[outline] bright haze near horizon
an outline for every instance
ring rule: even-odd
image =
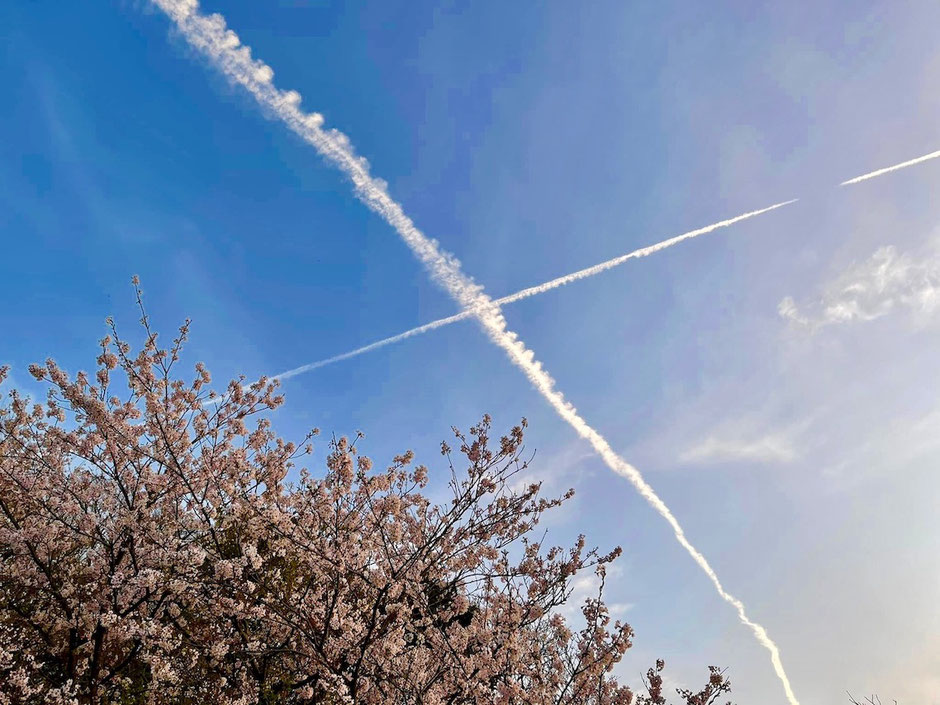
[[[940,5],[934,2],[634,3],[359,2],[211,0],[202,11],[220,12],[254,54],[274,69],[277,86],[301,92],[304,106],[347,135],[419,227],[440,242],[492,296],[504,295],[704,225],[794,197],[800,202],[504,308],[505,316],[583,415],[657,490],[722,579],[777,642],[793,688],[803,705],[845,702],[845,690],[914,705],[940,704],[940,198],[940,159],[844,188],[835,186],[846,179],[940,149]],[[0,311],[0,363],[12,365],[12,386],[37,394],[25,367],[51,355],[69,370],[91,368],[107,314],[138,341],[131,277],[138,273],[155,326],[168,337],[186,316],[194,319],[185,364],[205,360],[219,385],[241,373],[252,379],[344,352],[457,311],[390,228],[356,200],[346,179],[209,65],[143,0],[80,4],[41,0],[0,6],[0,64],[8,96],[0,104],[0,274],[7,303]],[[656,658],[665,658],[671,685],[699,685],[709,664],[728,666],[739,704],[785,702],[765,652],[628,482],[610,472],[470,320],[284,381],[285,405],[274,415],[277,431],[295,438],[314,425],[337,435],[365,431],[361,449],[381,464],[407,447],[443,477],[438,442],[489,413],[500,431],[528,416],[529,475],[553,495],[574,486],[577,496],[546,521],[550,540],[563,544],[582,531],[593,546],[625,548],[607,587],[612,609],[637,635],[618,672],[633,687]],[[311,467],[322,467],[323,442]]]

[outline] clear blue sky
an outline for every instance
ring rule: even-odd
[[[940,149],[940,55],[934,43],[940,8],[935,2],[631,3],[217,1],[207,2],[275,72],[278,86],[300,90],[306,107],[346,133],[424,232],[438,239],[491,294],[502,295],[714,221],[800,195],[802,203],[507,308],[507,318],[581,411],[658,490],[727,584],[779,643],[794,689],[804,704],[843,702],[845,688],[917,705],[940,703],[940,440],[937,362],[940,289],[940,160],[846,189],[832,187],[848,177]],[[0,311],[0,359],[27,390],[26,364],[52,355],[69,369],[90,366],[108,314],[126,331],[135,325],[130,276],[140,274],[154,320],[167,334],[186,316],[194,319],[189,361],[205,360],[217,379],[276,372],[338,353],[456,311],[390,229],[356,201],[343,177],[208,66],[146,2],[64,3],[41,0],[0,6],[0,64],[8,99],[0,102],[0,273],[7,301]],[[277,427],[289,436],[313,425],[339,433],[366,431],[365,450],[380,463],[408,446],[434,468],[436,443],[488,411],[505,428],[527,415],[536,476],[553,492],[574,486],[578,496],[550,525],[559,543],[584,530],[592,543],[626,549],[609,594],[638,634],[620,672],[630,684],[660,655],[675,682],[697,685],[710,662],[730,666],[739,703],[784,702],[766,656],[627,482],[610,473],[473,325],[465,322],[290,380]],[[777,313],[786,296],[800,309],[795,322]]]

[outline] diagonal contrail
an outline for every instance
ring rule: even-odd
[[[650,255],[688,239],[693,238],[794,203],[799,199],[794,199],[749,212],[693,230],[655,244],[641,248],[603,262],[522,290],[495,300],[494,303],[500,306],[518,301],[600,273],[618,266],[629,260]],[[272,376],[271,378],[283,380],[375,350],[474,316],[474,310],[466,309],[459,313],[433,321],[341,354],[293,368]]]
[[[720,597],[734,607],[741,621],[751,629],[760,644],[770,652],[773,667],[783,687],[790,705],[798,705],[781,661],[778,648],[762,626],[748,618],[743,603],[724,589],[715,572],[705,558],[689,541],[677,520],[636,468],[616,454],[606,440],[582,418],[556,387],[553,379],[515,333],[509,330],[499,307],[470,277],[463,273],[456,258],[440,249],[437,243],[423,234],[404,213],[402,207],[388,195],[385,183],[371,176],[367,162],[353,152],[347,137],[338,131],[322,129],[323,116],[301,112],[299,93],[281,91],[274,86],[272,68],[252,58],[250,51],[227,26],[222,15],[200,15],[197,0],[153,0],[171,19],[191,45],[208,56],[211,62],[231,80],[245,88],[258,102],[342,171],[353,182],[357,196],[392,226],[426,268],[434,281],[444,288],[461,308],[471,309],[487,336],[502,349],[564,420],[582,437],[588,441],[611,469],[627,478],[647,501],[670,525],[677,540],[710,579]]]
[[[873,171],[845,181],[840,184],[840,186],[852,185],[892,172],[925,162],[933,159],[940,158],[940,150],[934,152],[891,166]]]
[[[757,210],[748,212],[674,237],[611,259],[590,267],[553,279],[542,284],[527,288],[498,300],[498,303],[512,303],[568,284],[578,280],[594,276],[624,263],[628,260],[647,256],[691,238],[697,237],[794,203],[799,199],[792,199]]]
[[[591,277],[618,266],[629,260],[650,255],[689,239],[697,237],[797,202],[800,199],[791,199],[757,210],[752,211],[696,229],[600,263],[522,290],[495,300],[500,306],[540,294],[581,279]],[[382,339],[348,352],[288,370],[273,376],[274,379],[285,379],[375,350],[474,316],[473,311],[466,309],[460,313],[430,322],[393,336]],[[840,183],[839,186],[852,185],[940,157],[940,150],[891,166],[866,173]]]
[[[409,330],[399,334],[326,359],[300,366],[271,377],[271,379],[277,379],[282,380],[369,352],[381,347],[402,341],[406,339],[473,316],[474,312],[468,309],[462,312]],[[499,304],[499,300],[493,303]]]

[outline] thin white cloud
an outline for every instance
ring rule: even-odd
[[[274,71],[266,64],[251,57],[251,52],[227,26],[222,15],[205,16],[199,13],[197,0],[153,0],[172,20],[190,45],[202,52],[231,80],[246,89],[258,102],[345,174],[352,182],[359,200],[389,223],[428,271],[434,281],[450,294],[461,309],[471,309],[483,330],[494,344],[498,345],[556,411],[581,437],[585,438],[613,471],[627,478],[644,498],[671,526],[676,539],[708,577],[721,598],[734,607],[741,622],[749,627],[760,644],[770,652],[772,665],[791,705],[798,705],[780,658],[779,649],[763,627],[749,618],[741,601],[725,590],[714,570],[701,552],[693,546],[676,518],[635,467],[616,454],[605,438],[584,420],[556,387],[554,380],[516,334],[508,329],[500,308],[461,268],[456,258],[440,249],[437,242],[421,232],[388,193],[384,182],[372,176],[367,162],[355,154],[347,137],[336,130],[323,130],[323,117],[316,113],[305,113],[300,109],[301,97],[296,91],[281,91],[273,83]]]
[[[600,578],[592,571],[585,569],[575,576],[570,585],[571,592],[569,598],[564,604],[557,608],[557,612],[566,618],[569,624],[582,625],[584,621],[582,610],[585,600],[597,598],[600,582]],[[634,603],[624,602],[606,603],[611,618],[622,621],[628,612],[634,607]],[[607,580],[622,578],[624,572],[621,563],[614,563],[607,566]]]
[[[536,482],[541,483],[543,493],[552,495],[563,492],[589,473],[586,463],[598,456],[581,438],[571,440],[555,450],[540,456],[537,473],[529,470],[517,476],[512,485],[513,491],[519,491]]]
[[[779,315],[783,318],[798,324],[805,325],[809,325],[809,320],[800,313],[795,301],[792,297],[786,295],[779,303],[777,309]]]
[[[778,311],[780,316],[800,326],[814,330],[832,324],[875,320],[898,310],[906,310],[923,319],[937,312],[940,302],[940,259],[936,254],[928,253],[917,256],[899,252],[893,245],[880,248],[865,261],[853,264],[828,285],[818,299],[800,308],[792,297],[786,297],[779,302]]]
[[[790,438],[780,434],[770,434],[755,438],[725,438],[718,436],[710,436],[680,454],[680,462],[687,464],[737,463],[744,462],[765,464],[792,462],[798,455]]]
[[[920,414],[900,416],[874,430],[845,453],[822,467],[822,475],[842,488],[854,482],[862,481],[879,472],[897,473],[904,468],[918,462],[936,459],[940,448],[940,408]]]

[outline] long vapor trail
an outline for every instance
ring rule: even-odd
[[[556,387],[553,379],[515,333],[509,330],[499,307],[472,279],[462,272],[458,261],[420,231],[387,192],[385,183],[371,176],[367,162],[353,152],[347,137],[336,130],[322,130],[323,116],[301,112],[299,93],[281,91],[274,86],[272,68],[252,58],[250,51],[226,25],[221,15],[199,15],[197,0],[153,0],[173,21],[190,45],[202,52],[232,81],[244,87],[258,102],[342,171],[353,182],[357,197],[392,226],[426,268],[434,281],[444,288],[461,308],[470,309],[489,338],[502,349],[557,412],[582,437],[588,441],[611,469],[627,478],[644,498],[671,526],[677,540],[710,579],[721,598],[734,607],[741,621],[751,629],[760,644],[770,652],[773,667],[783,687],[790,705],[798,705],[781,661],[778,648],[762,626],[748,618],[743,603],[725,590],[708,561],[689,541],[676,518],[635,468],[615,453],[606,440],[582,418]]]
[[[650,255],[679,243],[772,211],[797,202],[800,199],[791,199],[757,210],[752,211],[696,229],[577,271],[516,292],[495,300],[500,306],[518,301],[603,272],[623,264],[629,260]],[[468,308],[457,314],[436,320],[369,344],[348,352],[288,370],[272,377],[276,379],[285,379],[375,350],[474,316],[474,312]],[[838,186],[849,186],[934,159],[940,158],[940,150],[888,167],[869,172],[842,182]]]

